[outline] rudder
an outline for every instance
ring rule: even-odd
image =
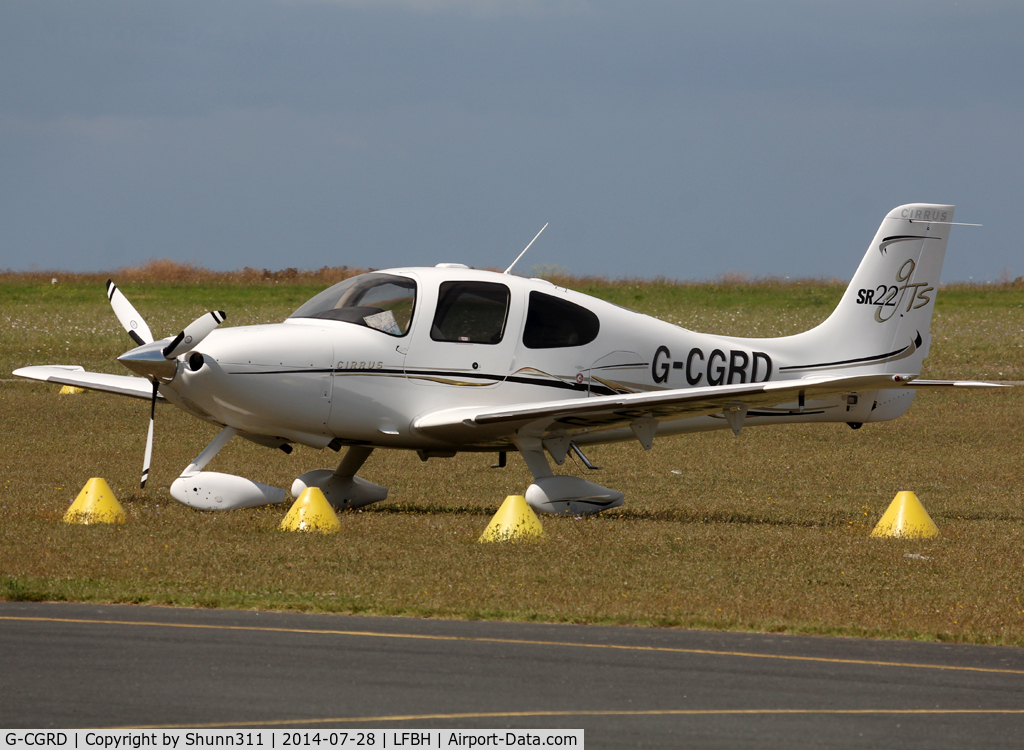
[[[815,329],[791,338],[791,343],[811,355],[805,367],[787,368],[795,375],[841,370],[852,374],[862,367],[877,372],[918,374],[930,343],[929,330],[954,211],[953,205],[909,204],[891,210],[882,222],[839,304],[827,320]]]

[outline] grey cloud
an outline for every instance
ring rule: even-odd
[[[701,277],[727,270],[805,275],[849,274],[883,211],[910,200],[954,201],[989,228],[963,237],[984,251],[950,256],[948,278],[996,274],[1021,256],[1004,217],[1010,215],[1023,163],[1020,148],[1023,5],[991,3],[536,3],[525,5],[439,2],[414,10],[407,3],[283,2],[41,2],[0,4],[0,245],[0,267],[21,263],[88,268],[159,255],[203,262],[213,267],[350,264],[370,249],[380,263],[432,263],[443,259],[498,266],[548,220],[552,225],[530,255],[580,272]],[[805,238],[825,234],[840,238],[825,248]]]

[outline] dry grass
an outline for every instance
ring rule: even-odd
[[[0,598],[111,601],[450,617],[642,624],[1024,644],[1024,606],[1020,584],[1024,555],[1024,506],[1020,470],[1024,439],[1024,398],[1019,391],[923,394],[905,418],[853,431],[843,425],[781,427],[663,439],[648,453],[635,444],[596,447],[587,453],[606,469],[596,475],[568,462],[564,469],[626,492],[622,511],[599,519],[544,518],[547,540],[535,545],[483,545],[475,542],[505,494],[522,491],[531,479],[521,461],[512,455],[507,470],[490,470],[491,455],[421,462],[413,455],[378,451],[361,473],[392,489],[388,503],[342,514],[343,532],[332,536],[288,534],[276,530],[286,506],[210,515],[193,511],[170,500],[166,487],[215,432],[167,406],[158,416],[155,464],[149,489],[136,490],[148,414],[144,403],[97,394],[58,398],[52,385],[0,382],[0,412],[6,437],[0,485]],[[126,343],[100,289],[53,289],[8,281],[0,308],[0,360],[5,368],[44,362],[103,363],[106,370]],[[963,298],[939,309],[928,376],[1024,378],[1024,319],[1019,291],[1010,284],[1004,289],[962,290]],[[675,290],[669,283],[624,282],[608,286],[609,295],[645,295],[634,308],[691,316],[693,327],[745,334],[756,325],[798,329],[823,319],[834,285],[809,281],[800,295],[784,294],[767,317],[746,304],[735,308],[692,302],[710,294],[706,288]],[[312,291],[299,285],[260,284],[231,290],[216,284],[194,288],[142,283],[129,295],[157,330],[178,329],[217,299],[238,320],[279,319]],[[336,454],[299,448],[290,457],[236,440],[210,467],[286,487],[298,473],[337,461]],[[940,527],[941,537],[927,541],[875,540],[866,536],[897,490],[914,490]],[[105,476],[130,514],[121,528],[66,526],[60,518],[88,477]]]
[[[71,273],[53,270],[41,270],[21,272],[0,269],[0,284],[19,284],[42,285],[57,283],[84,285],[102,285],[110,278],[117,280],[118,284],[203,285],[242,285],[247,286],[278,283],[328,286],[368,270],[346,266],[334,267],[325,266],[315,270],[291,268],[276,270],[245,267],[234,271],[213,271],[192,263],[181,263],[166,259],[153,259],[139,266],[122,267],[109,271],[90,273]]]

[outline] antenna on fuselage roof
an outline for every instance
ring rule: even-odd
[[[506,274],[510,274],[511,270],[528,250],[548,225],[548,223],[546,223],[537,234],[507,269],[502,273]]]

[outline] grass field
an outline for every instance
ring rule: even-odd
[[[5,435],[0,486],[0,598],[53,599],[472,618],[616,623],[926,639],[1024,645],[1024,389],[922,394],[902,419],[853,431],[844,425],[792,426],[661,439],[649,453],[634,443],[595,447],[587,452],[604,470],[590,477],[627,494],[624,507],[599,518],[543,518],[547,538],[538,544],[484,545],[475,541],[506,494],[523,492],[531,477],[516,455],[505,470],[490,470],[493,456],[471,455],[422,463],[412,454],[377,451],[360,474],[391,489],[389,502],[341,515],[342,532],[333,536],[286,534],[276,529],[288,506],[214,514],[193,511],[170,500],[166,487],[216,432],[167,406],[159,412],[151,486],[137,490],[148,412],[145,402],[98,394],[59,396],[54,385],[0,381],[0,409]],[[0,370],[45,363],[81,364],[88,369],[124,373],[114,358],[130,346],[104,298],[103,278],[0,273]],[[842,282],[761,280],[684,284],[656,281],[563,280],[573,287],[696,330],[769,337],[804,330],[825,318],[844,290]],[[126,272],[121,286],[158,335],[171,335],[206,309],[226,309],[230,324],[278,321],[321,287],[349,271],[216,274],[172,267]],[[947,287],[938,294],[933,344],[923,377],[1024,380],[1024,283]],[[291,456],[235,440],[209,467],[285,487],[306,469],[333,466],[337,454],[298,447]],[[940,538],[926,541],[868,539],[868,532],[900,489],[914,490],[940,528]],[[65,526],[60,518],[90,476],[106,477],[130,516],[123,527]],[[589,473],[568,461],[563,471],[583,476]]]

